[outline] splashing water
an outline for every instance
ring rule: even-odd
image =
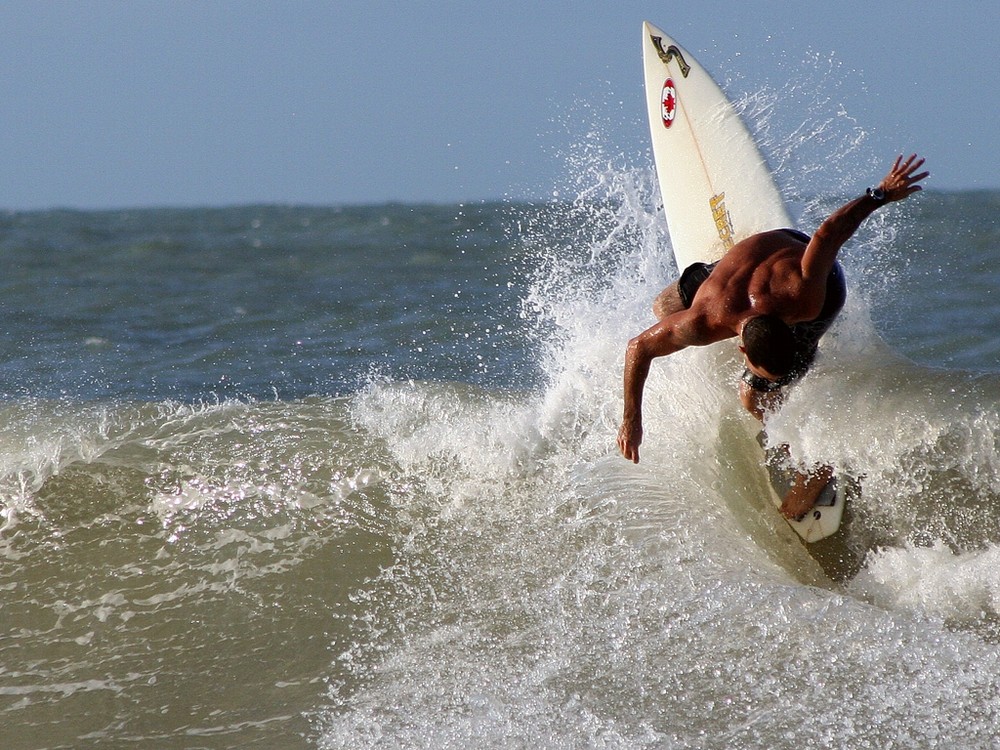
[[[989,745],[1000,717],[993,638],[997,631],[996,576],[988,572],[995,555],[998,464],[995,457],[998,378],[919,368],[882,342],[870,311],[893,287],[867,271],[893,257],[897,216],[880,217],[845,256],[853,293],[844,316],[824,342],[817,365],[768,423],[771,440],[785,442],[802,466],[823,460],[862,479],[864,491],[841,545],[864,564],[842,587],[831,581],[763,500],[762,470],[747,445],[746,417],[735,399],[735,357],[722,346],[690,351],[657,363],[647,385],[645,461],[636,468],[617,457],[612,442],[620,415],[621,357],[626,338],[649,323],[648,301],[675,275],[648,165],[632,168],[590,141],[572,163],[577,199],[548,204],[520,224],[537,260],[522,312],[537,344],[544,385],[536,392],[495,395],[446,384],[375,384],[353,404],[355,420],[385,443],[398,466],[396,503],[406,508],[409,525],[395,565],[380,576],[369,593],[372,616],[364,637],[340,657],[353,677],[332,685],[331,706],[322,718],[322,747],[492,746],[647,747]],[[809,134],[798,134],[778,173],[799,172]],[[842,137],[842,156],[854,155],[862,138],[855,130]],[[805,216],[818,216],[826,198],[805,204]]]

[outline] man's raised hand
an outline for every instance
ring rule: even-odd
[[[891,170],[882,181],[879,187],[884,192],[886,201],[899,201],[906,198],[911,194],[923,189],[918,183],[930,175],[928,171],[916,173],[923,165],[926,160],[913,154],[904,163],[902,155],[897,157]]]

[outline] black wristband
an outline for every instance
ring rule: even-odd
[[[866,195],[881,204],[886,202],[886,197],[885,193],[881,188],[875,187],[876,188],[869,187],[866,191]]]

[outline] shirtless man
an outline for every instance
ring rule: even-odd
[[[879,185],[836,211],[819,226],[812,238],[793,230],[774,230],[754,235],[736,244],[715,265],[696,264],[685,270],[680,279],[662,292],[653,303],[657,323],[631,340],[626,350],[624,376],[624,415],[617,442],[624,457],[637,463],[642,436],[642,396],[651,361],[691,346],[703,346],[737,336],[746,367],[739,389],[743,406],[762,422],[766,411],[780,403],[781,389],[801,376],[811,364],[819,339],[842,308],[846,297],[842,270],[836,260],[838,251],[869,215],[886,203],[903,200],[916,191],[930,172],[917,173],[925,161],[914,154],[904,161],[901,155]],[[780,507],[786,517],[797,518],[809,511],[833,472],[828,466],[807,475],[800,475]]]

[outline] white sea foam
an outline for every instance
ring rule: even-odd
[[[752,445],[753,425],[736,402],[737,357],[729,345],[687,351],[655,363],[647,385],[643,461],[636,467],[619,458],[613,443],[620,415],[621,363],[626,338],[650,323],[649,300],[674,275],[645,172],[606,168],[579,201],[552,207],[560,232],[540,219],[524,231],[542,260],[525,303],[529,323],[538,326],[545,383],[536,391],[503,395],[436,383],[373,383],[351,406],[359,425],[385,443],[397,466],[395,501],[406,507],[410,524],[400,558],[371,589],[372,640],[341,653],[347,676],[331,684],[331,708],[323,714],[321,747],[580,746],[621,747],[990,746],[1000,714],[999,663],[991,642],[997,622],[993,510],[997,488],[995,380],[917,367],[884,345],[870,317],[870,300],[885,290],[850,268],[854,293],[841,321],[825,340],[815,367],[768,422],[769,440],[786,443],[802,466],[825,461],[863,482],[841,549],[861,560],[860,572],[844,583],[832,582],[764,499],[764,476]],[[863,239],[871,256],[887,237],[881,229]]]

